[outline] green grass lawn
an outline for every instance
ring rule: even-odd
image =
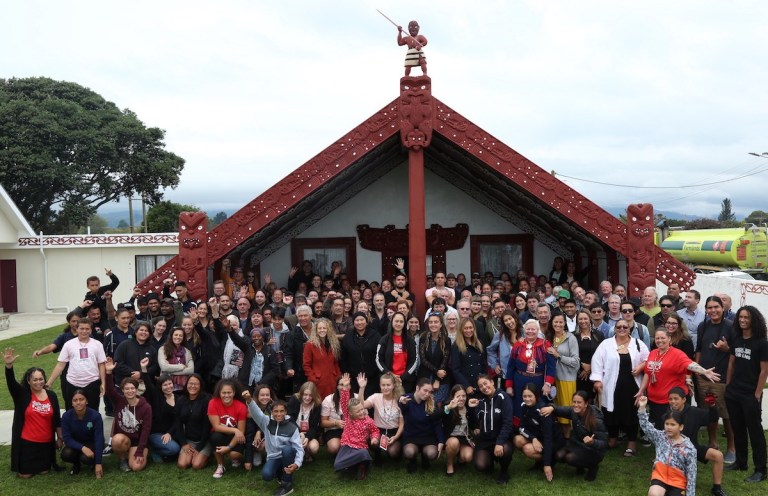
[[[444,458],[433,465],[431,471],[407,475],[402,463],[390,462],[380,469],[374,469],[366,481],[358,482],[334,473],[329,458],[323,454],[298,472],[295,481],[296,493],[321,496],[372,495],[484,495],[503,492],[508,494],[585,496],[590,495],[646,495],[654,449],[641,447],[636,458],[622,457],[623,449],[621,445],[606,455],[596,481],[589,484],[570,467],[563,465],[555,466],[555,481],[547,483],[540,471],[528,471],[533,462],[515,452],[512,467],[512,480],[503,490],[488,476],[476,473],[472,467],[461,467],[455,477],[444,477]],[[97,494],[101,496],[135,494],[154,494],[187,496],[200,494],[201,490],[230,495],[271,494],[276,488],[276,482],[266,483],[261,480],[259,470],[249,473],[241,469],[228,471],[221,480],[212,479],[213,466],[199,472],[178,470],[174,464],[152,464],[142,473],[120,473],[114,456],[104,458],[105,477],[99,481],[85,471],[77,476],[69,476],[68,471],[35,477],[30,480],[18,480],[10,470],[10,447],[0,445],[0,495],[72,495]],[[55,353],[35,360],[31,352],[51,342],[64,326],[57,326],[42,331],[3,341],[0,348],[13,347],[20,356],[16,365],[17,378],[30,366],[36,365],[51,371],[56,361]],[[742,481],[750,472],[725,472],[724,488],[731,495],[768,494],[768,485],[762,483],[756,487]],[[697,488],[701,494],[708,494],[711,486],[711,465],[699,465],[699,478]],[[11,409],[12,404],[4,381],[0,381],[0,409]],[[706,433],[701,432],[702,441],[706,441]]]

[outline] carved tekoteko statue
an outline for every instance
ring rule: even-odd
[[[398,36],[397,40],[399,46],[407,45],[408,49],[405,60],[405,76],[409,76],[411,71],[411,67],[420,66],[422,71],[423,75],[427,75],[427,64],[426,57],[422,48],[427,45],[428,41],[423,35],[419,35],[419,23],[414,20],[408,23],[408,29],[409,35],[403,36],[403,28],[397,25],[398,31]]]

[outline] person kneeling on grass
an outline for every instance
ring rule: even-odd
[[[293,473],[300,468],[304,455],[299,429],[297,425],[286,418],[287,408],[285,401],[276,400],[272,403],[271,418],[263,412],[257,403],[253,399],[247,389],[242,395],[251,416],[263,433],[266,447],[267,458],[262,471],[262,480],[269,481],[279,478],[279,487],[274,496],[284,496],[293,493]]]
[[[357,467],[356,480],[364,480],[372,458],[368,450],[368,440],[369,436],[372,447],[376,449],[379,443],[380,433],[373,419],[367,416],[367,411],[364,407],[363,402],[356,398],[350,399],[350,389],[343,389],[340,393],[340,401],[343,415],[344,427],[341,439],[341,448],[334,462],[334,470],[339,471],[353,467]],[[365,375],[361,372],[357,378],[360,385],[365,379]],[[348,374],[343,375],[349,380]]]
[[[556,459],[575,467],[580,471],[586,469],[585,480],[590,482],[595,480],[599,466],[608,448],[608,433],[603,420],[602,412],[595,406],[588,404],[589,394],[584,391],[577,391],[572,397],[572,403],[570,407],[557,407],[547,406],[539,409],[541,415],[546,417],[554,413],[557,417],[569,418],[573,426],[571,436],[564,447],[558,450],[556,454]]]
[[[662,416],[664,431],[658,430],[649,422],[647,409],[648,401],[647,396],[639,396],[638,401],[638,415],[641,429],[656,447],[656,453],[648,496],[680,495],[695,496],[696,492],[697,458],[697,452],[690,439],[683,434],[684,425],[682,419],[682,413],[672,410]]]
[[[106,371],[106,396],[113,402],[115,415],[113,425],[112,448],[120,461],[120,468],[123,472],[140,471],[146,467],[148,451],[147,447],[152,425],[152,410],[150,404],[138,394],[139,381],[133,377],[126,377],[122,379],[120,386],[120,393],[115,389],[113,372],[118,364],[108,357],[105,365]],[[146,357],[140,361],[141,372],[146,373],[150,360]]]

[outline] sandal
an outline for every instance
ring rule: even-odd
[[[636,451],[630,448],[627,448],[625,451],[623,456],[626,457],[634,457],[636,453],[634,452]]]

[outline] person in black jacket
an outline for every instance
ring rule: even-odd
[[[590,481],[595,480],[599,466],[608,448],[608,433],[603,420],[602,412],[595,406],[588,403],[589,395],[584,391],[577,391],[572,398],[572,405],[568,407],[557,407],[547,406],[540,409],[541,415],[548,416],[554,412],[556,416],[570,419],[573,427],[571,435],[565,446],[556,453],[556,458],[579,469],[586,469],[585,480]]]
[[[306,463],[311,462],[313,457],[317,455],[320,445],[320,435],[322,430],[320,426],[321,416],[321,404],[322,400],[314,383],[310,382],[306,382],[300,386],[298,392],[289,398],[287,410],[289,418],[296,423],[299,428],[301,442],[305,452],[304,461]]]
[[[514,439],[514,445],[527,457],[536,461],[536,467],[542,468],[546,479],[551,482],[553,478],[552,468],[556,451],[563,447],[565,441],[560,428],[555,428],[555,421],[553,416],[542,416],[540,409],[548,405],[541,399],[541,388],[533,383],[528,383],[523,389],[522,395],[523,403],[521,410],[519,430]]]
[[[265,344],[264,339],[264,331],[260,328],[255,328],[251,330],[250,341],[245,338],[240,336],[230,328],[228,328],[230,338],[235,346],[243,352],[243,364],[238,373],[238,380],[244,388],[250,390],[258,384],[265,384],[274,389],[277,387],[277,382],[279,375],[279,365],[273,349]],[[258,365],[253,362],[257,354],[262,355],[262,363],[261,370],[258,370]]]
[[[297,324],[292,329],[288,336],[284,347],[285,353],[286,369],[288,372],[293,371],[293,393],[297,392],[299,389],[307,380],[303,367],[304,347],[308,340],[312,330],[312,309],[307,305],[300,305],[296,309]]]
[[[404,392],[408,393],[413,391],[416,381],[416,374],[419,364],[419,359],[415,341],[411,339],[405,328],[406,319],[404,314],[397,312],[391,317],[388,333],[380,339],[377,347],[376,364],[381,373],[391,372],[401,379]]]
[[[513,405],[511,399],[504,390],[495,388],[494,381],[487,375],[483,374],[478,377],[477,382],[478,389],[481,394],[481,398],[471,398],[468,402],[472,415],[476,418],[477,426],[474,432],[475,436],[474,463],[477,470],[492,473],[494,461],[498,461],[500,465],[500,472],[496,483],[505,484],[509,481],[509,467],[511,463],[514,448],[512,443],[513,425]]]
[[[451,352],[451,342],[444,327],[441,315],[435,314],[429,316],[427,320],[427,331],[423,333],[419,339],[418,347],[419,353],[419,361],[418,378],[427,378],[433,382],[434,398],[439,407],[449,401],[448,394],[450,390],[449,363]]]
[[[145,358],[149,358],[149,363],[147,367],[147,373],[150,378],[154,378],[158,376],[160,371],[158,363],[158,355],[156,350],[150,341],[151,332],[149,323],[145,322],[140,322],[136,328],[132,337],[120,344],[115,351],[114,357],[113,361],[117,364],[114,371],[114,380],[115,384],[120,384],[124,378],[131,377],[138,381],[143,381],[140,362]]]
[[[367,318],[363,312],[357,312],[352,316],[353,330],[345,334],[341,342],[341,373],[348,373],[350,377],[357,377],[359,373],[364,373],[368,380],[365,392],[366,398],[375,392],[378,382],[379,370],[376,364],[377,349],[381,336],[374,330],[368,326]]]
[[[464,385],[469,397],[477,396],[477,381],[481,374],[485,373],[487,362],[486,354],[482,343],[478,337],[476,323],[472,318],[461,319],[459,326],[459,332],[452,347],[451,356],[451,369],[455,383]]]
[[[211,432],[209,420],[207,414],[208,406],[211,396],[203,390],[205,383],[203,377],[198,374],[193,374],[189,378],[185,387],[185,393],[179,396],[176,406],[176,426],[174,430],[176,440],[180,446],[180,450],[177,465],[181,469],[185,469],[191,466],[194,470],[199,470],[205,467],[212,452],[212,447],[208,441]]]

